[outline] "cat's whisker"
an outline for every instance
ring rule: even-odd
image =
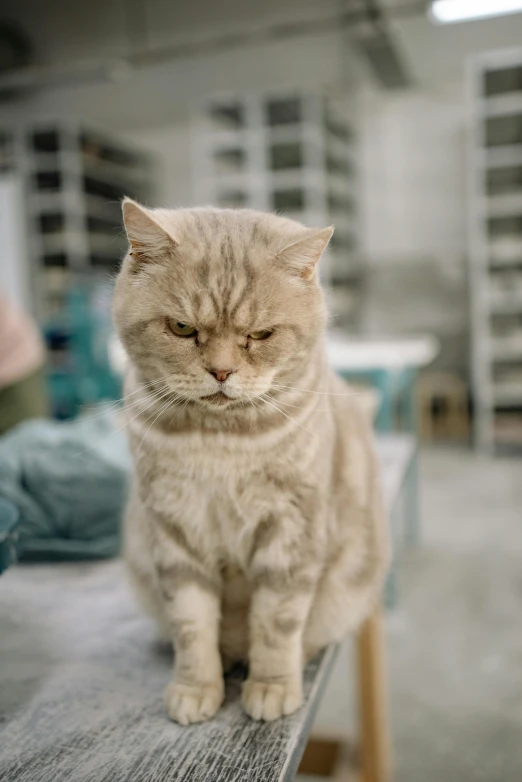
[[[165,382],[173,377],[172,375],[166,375],[166,376],[153,380],[141,382],[138,388],[132,392],[129,393],[118,399],[109,402],[105,404],[105,408],[116,407],[122,404],[128,399],[142,392],[149,393],[149,390],[145,387],[148,385],[153,385]],[[82,407],[92,407],[92,405],[85,405]]]
[[[184,402],[179,409],[175,413],[182,414],[191,402],[192,402],[199,397],[194,396],[193,389],[188,389],[188,394],[186,390],[184,393],[185,394],[180,396],[180,401]]]
[[[103,409],[92,415],[84,414],[82,419],[91,422],[110,414],[123,413],[131,409],[136,407],[145,401],[143,397],[141,397],[129,403],[120,404],[120,402],[109,405],[103,405]],[[164,394],[167,389],[166,385],[165,387],[154,391],[145,392],[143,396],[150,398],[159,398]]]
[[[301,428],[310,435],[313,436],[313,433],[307,429],[298,421],[294,418],[288,414],[274,403],[265,398],[263,400],[265,404],[267,404],[275,409],[293,423]]]
[[[133,417],[128,420],[124,422],[124,424],[113,431],[110,434],[103,438],[94,445],[81,451],[73,455],[76,457],[93,450],[100,445],[107,441],[116,434],[121,431],[125,428],[140,415],[151,407],[157,402],[156,398],[151,399],[147,399],[148,404],[147,404],[141,409]]]
[[[303,405],[297,405],[290,403],[278,398],[273,397],[268,392],[264,394],[261,394],[259,398],[264,398],[272,400],[276,403],[281,404],[285,406],[295,408],[301,410],[305,409]],[[329,412],[329,408],[314,408],[313,412]]]
[[[248,400],[252,406],[254,410],[261,411],[262,413],[262,406],[258,404],[256,404],[255,399],[255,398],[248,397]]]
[[[318,391],[309,389],[300,388],[292,386],[288,386],[272,383],[271,387],[282,392],[287,391],[296,391],[304,393],[331,396],[350,397],[364,395],[368,393],[367,391],[339,392]]]
[[[169,398],[166,403],[162,406],[148,427],[143,436],[138,447],[137,454],[138,455],[140,454],[143,443],[150,430],[159,417],[170,407],[176,404],[176,401],[171,398]],[[154,410],[153,413],[146,419],[145,423],[147,423],[154,414]]]
[[[169,420],[169,425],[172,423],[173,419],[176,414],[180,414],[187,406],[190,399],[186,398],[179,394],[177,394],[175,399],[174,410]],[[176,403],[185,400],[185,403],[181,407],[176,409]]]

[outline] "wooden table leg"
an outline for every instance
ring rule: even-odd
[[[376,610],[362,626],[357,641],[357,677],[359,690],[360,740],[360,765],[362,782],[387,782],[390,778],[390,766],[386,692],[385,683],[382,633],[380,608]]]

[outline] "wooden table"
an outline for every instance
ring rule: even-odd
[[[167,720],[161,696],[170,675],[172,662],[170,647],[157,645],[153,623],[139,614],[127,589],[121,561],[99,563],[12,567],[0,581],[0,779],[12,782],[212,782],[273,782],[293,779],[304,751],[320,699],[337,651],[333,646],[307,666],[304,677],[305,705],[295,714],[270,724],[256,723],[245,715],[238,700],[244,671],[237,670],[227,677],[226,702],[214,720],[200,725],[182,727]],[[359,637],[357,678],[359,682],[363,773],[365,782],[385,782],[388,778],[388,754],[379,619],[378,613],[367,622]],[[383,461],[385,491],[388,507],[392,507],[401,485],[401,471],[389,454]]]

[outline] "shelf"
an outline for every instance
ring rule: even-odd
[[[44,193],[36,191],[31,191],[28,195],[28,202],[29,210],[32,214],[37,215],[41,213],[60,212],[65,210],[66,202],[64,195],[61,191],[49,193]]]
[[[518,449],[522,448],[522,427],[518,427],[515,431],[511,431],[502,429],[500,431],[496,426],[494,437],[496,445],[507,446],[512,446]]]
[[[339,233],[343,234],[348,233],[355,233],[357,229],[357,221],[356,216],[352,213],[347,213],[346,212],[337,214],[333,213],[330,216],[335,229],[335,233]]]
[[[309,127],[304,123],[299,123],[281,127],[267,127],[265,130],[267,144],[286,143],[301,143],[306,134],[308,141],[320,141],[320,136],[315,127]]]
[[[54,234],[40,234],[39,239],[42,255],[66,254],[70,252],[79,252],[98,253],[118,258],[125,244],[123,232],[111,234],[105,233],[84,232],[72,233],[59,232]]]
[[[490,352],[494,362],[522,362],[522,335],[516,335],[512,337],[492,337],[490,344]]]
[[[510,413],[505,413],[495,414],[494,427],[494,433],[495,441],[500,444],[522,446],[522,414]]]
[[[468,249],[470,284],[474,298],[480,302],[480,307],[472,308],[475,349],[473,355],[475,425],[477,441],[482,447],[522,445],[522,50],[492,53],[475,57],[469,64],[469,91],[476,96],[469,116],[474,133],[470,140],[469,173],[475,192],[471,194],[471,217]]]
[[[352,189],[350,186],[354,180],[348,174],[348,176],[344,173],[327,172],[325,173],[327,187],[329,191],[333,191],[339,195],[349,195]]]
[[[302,143],[300,142],[323,144],[323,136],[317,125],[305,121],[303,122],[280,126],[263,126],[255,128],[221,129],[210,131],[210,137],[207,142],[210,151],[216,151],[232,148],[244,148],[251,143],[262,144],[268,146],[278,143]],[[334,136],[328,136],[325,147],[334,154],[344,159],[351,155],[353,148],[353,141],[344,142]]]
[[[496,167],[508,167],[522,164],[522,144],[516,144],[493,149],[489,148],[483,148],[479,156],[482,165],[489,168]]]
[[[515,349],[511,350],[498,348],[493,350],[491,355],[494,363],[522,363],[522,348]]]
[[[518,193],[491,196],[487,199],[485,209],[486,213],[491,217],[514,216],[518,216],[522,215],[522,192]]]
[[[522,314],[522,295],[516,293],[512,295],[510,294],[499,295],[499,294],[490,295],[489,300],[490,310],[493,315],[504,314]]]
[[[50,152],[40,152],[32,155],[31,169],[34,174],[52,174],[59,172],[76,176],[83,175],[102,183],[123,188],[129,187],[133,188],[147,179],[147,174],[145,170],[127,167],[120,164],[97,159],[85,154],[79,156],[69,152],[63,157],[56,153]],[[67,161],[75,161],[73,165],[67,163]]]
[[[328,152],[332,152],[334,155],[338,155],[342,157],[352,157],[354,141],[352,138],[348,141],[343,141],[334,136],[329,135],[325,142],[325,147]]]
[[[294,210],[288,209],[281,215],[283,216],[301,223],[309,227],[315,227],[319,228],[323,227],[324,219],[324,214],[311,210],[303,209],[299,210],[299,209]]]
[[[227,129],[211,130],[211,137],[209,140],[209,151],[218,151],[222,149],[235,148],[244,148],[249,138],[247,131],[243,128],[237,130],[233,129]]]
[[[59,152],[35,152],[30,158],[30,167],[33,172],[47,173],[51,172],[55,172],[62,169],[62,159]]]
[[[496,406],[507,406],[522,405],[522,383],[506,383],[502,384],[495,384],[493,387],[493,397]]]
[[[245,107],[240,103],[229,101],[216,101],[209,107],[209,111],[207,118],[212,127],[212,132],[224,126],[227,129],[239,129],[245,126]]]
[[[511,114],[500,116],[492,116],[487,118],[484,126],[485,138],[485,144],[487,148],[500,149],[507,147],[518,146],[522,144],[522,112],[520,115],[516,114]]]
[[[520,267],[522,270],[522,254],[514,256],[513,257],[504,259],[494,258],[490,258],[489,264],[489,268],[490,272],[494,271],[498,271],[508,269],[516,268]]]
[[[86,216],[103,219],[111,220],[118,225],[122,225],[121,205],[119,201],[107,200],[104,196],[90,195],[83,195]]]
[[[522,114],[522,91],[520,92],[514,92],[494,97],[487,98],[484,102],[484,116],[489,117],[497,117]]]
[[[107,200],[104,196],[84,195],[80,202],[80,210],[85,216],[103,220],[117,224],[121,224],[121,205],[118,201]],[[75,214],[76,210],[72,210],[70,201],[65,198],[62,191],[51,193],[33,192],[29,194],[28,203],[31,214],[35,216],[43,214],[60,213]]]
[[[487,246],[487,254],[491,267],[514,266],[519,264],[522,257],[522,237],[515,234],[514,235],[495,238],[491,238]]]
[[[129,146],[95,131],[88,131],[81,134],[79,140],[80,153],[84,160],[89,159],[110,166],[118,166],[128,171],[147,171],[153,162],[152,155],[144,150]]]
[[[293,168],[274,170],[266,170],[253,177],[247,170],[239,171],[224,171],[210,174],[206,179],[207,184],[218,185],[220,189],[235,189],[245,190],[257,187],[270,191],[274,189],[299,187],[305,189],[321,187],[326,183],[328,189],[338,194],[346,195],[350,193],[350,179],[344,174],[338,174],[328,173],[321,167],[302,166]]]
[[[94,158],[84,153],[83,156],[83,173],[91,177],[99,179],[106,182],[123,182],[132,183],[133,187],[137,184],[143,184],[148,178],[148,172],[144,169],[137,167],[132,168],[119,163],[110,162]]]

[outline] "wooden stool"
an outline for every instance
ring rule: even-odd
[[[420,413],[421,427],[421,436],[424,441],[431,441],[436,439],[455,440],[461,441],[469,439],[470,431],[468,404],[468,389],[464,380],[457,375],[449,373],[437,373],[431,372],[422,374],[418,383],[418,402]]]

